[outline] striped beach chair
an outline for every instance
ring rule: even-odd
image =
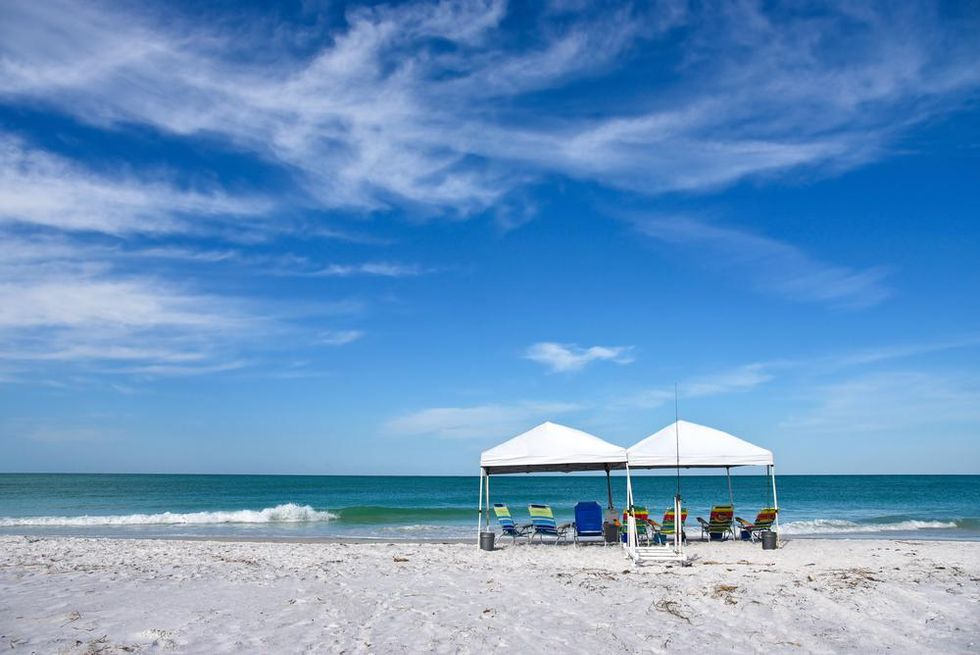
[[[662,523],[658,524],[654,521],[650,521],[654,526],[658,533],[664,538],[665,542],[669,542],[673,540],[676,528],[675,523],[675,513],[674,508],[669,508],[664,512]],[[688,511],[686,507],[682,507],[681,512],[681,537],[684,542],[688,541],[684,530],[684,525],[688,515]]]
[[[777,508],[767,507],[760,510],[753,524],[739,517],[735,517],[735,521],[739,524],[741,530],[748,532],[752,541],[755,541],[759,536],[760,532],[771,530],[777,514]]]
[[[518,538],[527,538],[530,527],[529,525],[518,526],[513,519],[508,507],[504,504],[500,503],[494,503],[493,507],[496,518],[501,530],[502,536],[511,536],[516,545]]]
[[[655,528],[654,522],[649,519],[649,513],[646,507],[633,505],[632,510],[632,515],[635,517],[638,542],[642,540],[648,545],[652,542],[653,535]],[[625,535],[628,524],[628,518],[631,511],[629,508],[623,512],[623,517],[621,529],[622,535]]]
[[[569,523],[558,525],[555,519],[551,508],[547,505],[531,504],[528,509],[531,520],[529,543],[533,541],[536,535],[543,544],[544,537],[553,537],[555,545],[566,538],[566,533],[571,524]]]
[[[709,540],[724,540],[726,535],[730,535],[734,540],[734,533],[732,527],[734,508],[732,505],[721,505],[712,507],[708,522],[700,517],[696,517],[701,527],[702,539],[706,534]]]

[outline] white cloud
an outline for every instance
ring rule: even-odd
[[[568,403],[540,402],[524,402],[512,404],[491,404],[467,407],[451,407],[426,409],[389,420],[384,425],[385,433],[397,436],[413,436],[474,439],[506,438],[528,429],[539,423],[581,408],[581,406]]]
[[[147,373],[169,367],[173,371],[208,371],[223,366],[224,349],[272,328],[273,323],[249,314],[242,303],[211,295],[189,292],[155,280],[137,277],[117,278],[102,274],[77,273],[73,277],[45,276],[33,279],[21,279],[12,284],[0,284],[0,333],[4,346],[0,353],[0,360],[11,362],[30,362],[39,372],[45,363],[83,364],[96,370]]]
[[[677,383],[678,398],[695,398],[751,391],[778,378],[782,380],[790,379],[805,380],[808,386],[813,384],[813,380],[853,373],[854,368],[867,371],[873,366],[945,351],[980,347],[980,336],[967,334],[951,338],[877,346],[835,353],[796,358],[778,359],[747,364],[687,378]],[[610,403],[613,408],[655,408],[673,402],[674,389],[664,386],[640,391]],[[890,379],[888,371],[876,371],[865,376],[882,375],[884,380]],[[833,388],[833,385],[823,385],[820,389]]]
[[[810,364],[815,370],[833,370],[855,366],[866,366],[898,359],[913,358],[919,356],[951,350],[963,349],[980,346],[980,335],[974,334],[968,334],[956,337],[918,342],[895,344],[865,348],[828,356],[815,358]]]
[[[926,440],[933,431],[943,432],[950,424],[968,425],[975,435],[980,426],[980,380],[974,375],[912,371],[892,371],[865,374],[817,387],[812,392],[813,409],[791,417],[779,426],[796,434],[856,437],[871,434],[898,434],[909,435],[910,431],[921,430],[917,438]]]
[[[188,24],[134,7],[65,2],[7,3],[0,26],[0,97],[52,106],[96,125],[143,124],[171,133],[221,139],[290,169],[321,206],[375,208],[397,205],[466,213],[497,205],[512,189],[554,172],[648,193],[713,189],[749,177],[771,176],[802,168],[833,172],[880,157],[908,127],[958,107],[980,84],[974,23],[946,21],[930,6],[906,6],[894,11],[840,7],[805,14],[743,3],[718,9],[663,5],[564,13],[559,30],[546,21],[536,26],[532,45],[515,50],[499,28],[507,12],[502,2],[380,5],[348,11],[344,25],[321,35],[322,45],[303,58],[281,44],[299,36],[285,23],[273,26],[279,41],[266,34]],[[644,65],[628,59],[638,42],[658,38],[678,24],[686,29],[672,34],[681,55],[678,64],[661,58],[663,86],[655,91],[639,84],[614,103],[567,102],[547,112],[520,108],[522,96],[592,78],[627,64],[642,76]],[[260,49],[266,56],[240,56]]]
[[[212,373],[239,368],[247,364],[238,353],[246,347],[259,345],[273,335],[298,334],[289,313],[307,316],[352,313],[358,306],[340,302],[298,307],[280,301],[273,310],[267,302],[205,291],[189,283],[179,284],[145,272],[145,264],[136,272],[118,267],[117,249],[64,237],[21,236],[0,230],[0,369],[6,382],[38,380],[50,366],[83,367],[90,372],[145,376]],[[62,368],[66,380],[71,368]]]
[[[747,391],[772,380],[774,376],[768,371],[765,364],[756,363],[742,366],[734,369],[706,376],[694,378],[681,384],[678,391],[686,397],[691,398]]]
[[[696,376],[677,383],[677,398],[697,398],[749,391],[773,379],[774,375],[771,371],[776,365],[764,363],[753,363],[706,375]],[[621,399],[613,403],[613,407],[652,409],[672,402],[676,396],[673,388],[660,387],[641,391]]]
[[[224,262],[244,267],[255,273],[283,276],[337,278],[362,277],[380,277],[393,278],[416,277],[434,272],[434,270],[420,265],[385,261],[371,261],[340,264],[336,263],[324,264],[308,257],[280,251],[264,253],[255,248],[250,251],[228,248],[217,250],[187,247],[160,246],[156,247],[125,249],[116,248],[104,254],[143,260],[147,258],[209,264]]]
[[[891,291],[882,283],[888,271],[880,267],[858,269],[820,261],[794,245],[746,231],[715,225],[685,217],[642,217],[633,220],[636,229],[645,235],[682,249],[683,254],[704,266],[729,274],[734,273],[749,282],[755,289],[796,301],[823,303],[846,308],[860,308],[878,304],[889,296]]]
[[[597,346],[582,348],[572,344],[562,344],[551,342],[539,342],[530,346],[525,353],[524,357],[550,368],[552,372],[568,372],[580,370],[590,363],[596,361],[609,361],[619,364],[630,364],[633,360],[631,353],[632,347],[619,346],[615,347]]]
[[[318,342],[325,345],[336,346],[346,345],[360,339],[365,335],[361,330],[329,330],[321,332],[318,336]]]
[[[73,279],[39,279],[28,285],[0,283],[0,329],[9,328],[73,327],[91,325],[109,325],[123,328],[166,327],[188,328],[227,329],[236,321],[227,314],[213,311],[218,299],[182,293],[165,285],[142,279],[106,279],[94,276]]]
[[[673,389],[659,388],[657,389],[648,389],[633,393],[621,398],[616,399],[611,405],[614,408],[628,408],[653,409],[664,405],[676,398]]]
[[[384,277],[413,277],[421,275],[427,271],[418,265],[403,264],[388,262],[365,262],[357,264],[332,264],[320,269],[309,271],[308,275],[324,277],[348,277],[362,275]]]
[[[260,198],[234,198],[219,190],[195,191],[181,189],[158,174],[155,181],[137,177],[132,174],[95,174],[65,159],[24,145],[22,141],[0,133],[0,223],[17,223],[69,231],[92,231],[110,234],[187,232],[202,230],[202,221],[209,219],[262,215],[270,211],[271,202]]]

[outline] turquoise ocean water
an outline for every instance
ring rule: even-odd
[[[138,475],[0,474],[0,534],[115,536],[369,537],[387,540],[429,538],[476,537],[478,477]],[[796,536],[867,537],[980,540],[980,476],[781,476],[777,479],[783,534]],[[509,476],[491,477],[491,501],[508,503],[519,520],[525,516],[528,502],[551,504],[559,518],[570,518],[575,502],[592,499],[606,505],[606,479],[600,475]],[[729,500],[725,476],[682,475],[682,494],[690,513],[689,531],[696,526],[695,516],[706,516],[712,504]],[[757,510],[772,500],[767,477],[733,475],[736,514],[752,521]],[[672,476],[634,477],[635,497],[657,514],[670,504],[676,481]],[[625,477],[613,475],[615,505],[621,509],[625,492]]]

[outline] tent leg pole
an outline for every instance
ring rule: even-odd
[[[611,476],[610,469],[608,465],[606,465],[605,470],[606,471],[607,483],[608,509],[612,510],[614,508],[613,497],[611,482]]]
[[[730,500],[730,504],[734,509],[733,491],[732,487],[731,472],[731,467],[726,467],[729,495]]]
[[[478,511],[478,525],[477,544],[479,548],[480,534],[482,530],[483,520],[483,484],[484,470],[481,466],[480,474],[478,502],[479,506]]]
[[[489,522],[490,502],[489,482],[491,474],[487,473],[485,484],[486,502],[486,509],[487,507],[485,523],[487,532],[490,530]]]
[[[769,467],[772,482],[773,498],[773,505],[776,510],[775,522],[777,535],[778,540],[779,528],[779,509],[776,489],[775,470],[774,464]]]
[[[681,553],[681,498],[679,494],[674,497],[674,553]]]
[[[626,507],[627,511],[626,518],[627,542],[627,550],[632,557],[637,540],[635,520],[632,509],[633,505],[633,496],[630,469],[627,463],[626,469],[627,475],[627,492]]]

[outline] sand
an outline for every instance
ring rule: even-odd
[[[469,544],[236,543],[203,541],[1,537],[0,542],[0,651],[15,653],[284,653],[317,652],[375,653],[582,652],[646,653],[651,652],[980,652],[980,543],[796,539],[771,552],[749,543],[693,543],[688,551],[698,559],[692,567],[632,566],[618,547],[517,546],[486,553]]]

